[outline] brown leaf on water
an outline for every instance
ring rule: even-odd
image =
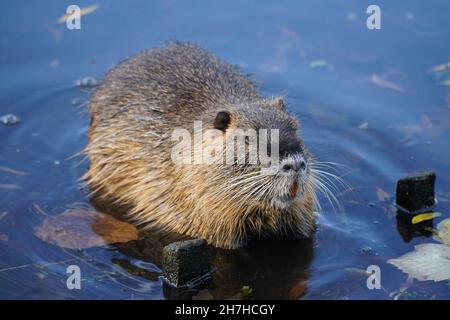
[[[92,6],[85,7],[80,9],[80,16],[83,16],[91,13],[95,11],[99,8],[99,5],[90,5]],[[65,23],[68,18],[71,17],[71,14],[66,14],[62,16],[56,22],[60,24]]]
[[[7,235],[5,234],[0,234],[0,242],[7,242],[9,239]]]
[[[28,173],[14,169],[8,167],[2,166],[0,166],[0,171],[6,173],[15,175],[20,176],[28,175]]]
[[[390,199],[390,195],[387,192],[380,188],[378,188],[377,191],[377,196],[379,201],[383,201],[382,202]]]
[[[47,217],[39,227],[35,228],[34,235],[42,240],[57,246],[70,249],[87,248],[115,243],[122,243],[138,239],[138,230],[132,225],[116,219],[109,215],[94,211],[82,210],[68,210],[56,216]]]
[[[395,83],[386,79],[379,75],[374,73],[371,78],[372,83],[381,87],[393,90],[398,92],[405,93],[406,93],[406,90],[402,88],[402,87]]]

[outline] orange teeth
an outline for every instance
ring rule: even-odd
[[[296,196],[298,189],[298,184],[299,183],[295,182],[291,185],[290,189],[289,196],[293,198]]]

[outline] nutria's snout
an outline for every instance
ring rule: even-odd
[[[311,183],[310,172],[307,158],[300,152],[285,157],[280,162],[277,174],[275,175],[273,184],[276,185],[271,202],[273,206],[283,210],[296,202],[301,201],[304,191],[307,189],[308,183]]]
[[[305,158],[302,154],[296,153],[298,154],[291,155],[283,159],[280,164],[280,170],[282,174],[289,175],[303,175],[306,173],[307,169],[307,162]]]

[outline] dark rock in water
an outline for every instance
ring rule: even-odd
[[[400,208],[408,211],[414,213],[429,209],[435,204],[435,195],[434,188],[436,176],[434,172],[428,171],[417,173],[399,180],[397,184],[396,199],[397,204]]]
[[[163,252],[163,275],[168,282],[174,286],[177,287],[185,286],[196,282],[204,276],[209,274],[210,270],[208,251],[208,248],[205,240],[198,239],[196,240],[190,240],[174,242],[164,247]]]
[[[15,115],[11,114],[7,114],[5,115],[0,117],[0,123],[4,124],[5,125],[12,125],[16,124],[20,122],[20,118]]]
[[[396,218],[397,222],[397,229],[402,238],[403,238],[404,242],[409,243],[413,238],[420,237],[429,237],[433,235],[433,220],[426,220],[420,223],[416,224],[412,224],[412,219],[415,215],[407,213],[402,210],[398,210]]]

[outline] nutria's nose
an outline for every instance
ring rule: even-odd
[[[300,156],[298,156],[294,158],[288,158],[282,161],[281,166],[282,171],[287,173],[288,172],[293,171],[297,172],[301,172],[303,173],[306,169],[306,162],[304,158]]]

